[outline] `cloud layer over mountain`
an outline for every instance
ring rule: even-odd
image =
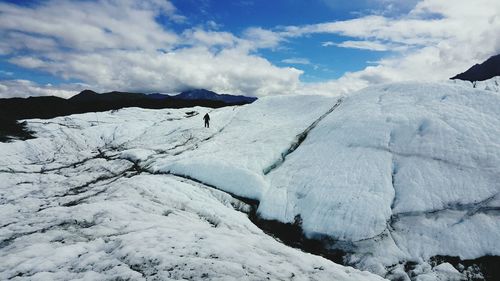
[[[248,27],[238,34],[224,31],[224,27],[212,21],[201,26],[190,24],[190,19],[180,13],[171,2],[156,0],[140,1],[136,0],[118,1],[104,0],[80,2],[52,0],[25,6],[0,3],[0,34],[5,40],[0,41],[0,54],[10,63],[22,68],[49,74],[61,78],[86,84],[99,91],[114,90],[156,92],[176,92],[191,88],[205,88],[220,92],[260,96],[296,93],[317,93],[336,94],[383,82],[411,80],[434,80],[445,79],[468,68],[474,62],[479,62],[500,51],[500,14],[500,2],[493,0],[481,0],[473,4],[469,1],[461,0],[449,3],[436,0],[408,1],[398,4],[393,1],[377,1],[376,9],[351,19],[296,26],[280,26],[269,29],[253,26]],[[263,55],[261,51],[278,51],[303,38],[313,38],[318,34],[342,36],[349,39],[341,42],[317,41],[318,46],[322,45],[326,48],[351,48],[385,52],[384,57],[360,71],[348,72],[339,78],[312,83],[301,82],[302,67],[310,63],[308,57],[280,60],[274,62]],[[0,97],[53,94],[67,96],[66,89],[73,89],[72,94],[83,87],[77,85],[56,87],[32,85],[45,91],[26,90],[25,83],[10,78],[0,82]],[[329,6],[334,6],[334,1],[327,1]],[[294,66],[279,66],[280,62]],[[408,12],[394,14],[395,10]]]

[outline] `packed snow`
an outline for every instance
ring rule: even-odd
[[[284,246],[264,233],[249,221],[245,214],[236,209],[248,207],[223,193],[173,176],[139,175],[130,178],[124,177],[113,182],[94,186],[91,190],[76,196],[55,196],[39,188],[29,190],[33,194],[6,198],[10,202],[2,208],[11,208],[12,212],[2,212],[2,221],[10,220],[8,225],[4,225],[1,232],[2,242],[0,256],[0,279],[59,280],[83,279],[88,280],[142,280],[192,279],[223,280],[263,280],[267,278],[284,280],[293,276],[299,280],[323,280],[327,278],[338,280],[380,280],[376,276],[338,265],[324,259]],[[37,210],[32,210],[35,200],[47,200],[53,198]]]
[[[481,90],[462,83],[406,83],[375,86],[345,97],[305,96],[279,96],[262,98],[250,105],[212,110],[200,107],[174,110],[149,110],[132,108],[100,113],[90,113],[43,120],[28,120],[29,127],[36,132],[37,139],[0,144],[0,274],[2,278],[52,279],[81,278],[179,279],[184,278],[271,280],[325,280],[377,280],[377,276],[337,265],[327,260],[287,247],[259,230],[244,213],[251,208],[233,196],[260,201],[257,212],[260,217],[285,223],[300,223],[306,236],[319,239],[330,238],[332,248],[340,247],[347,252],[346,263],[394,280],[459,280],[465,276],[448,263],[432,264],[429,259],[438,255],[473,259],[488,255],[500,255],[500,109],[500,93],[489,90]],[[211,117],[210,129],[203,128],[202,116],[208,112]],[[404,267],[409,260],[415,264],[411,274]]]
[[[219,190],[172,174],[156,173],[148,167],[152,163],[180,155],[196,148],[220,133],[238,111],[247,109],[235,107],[211,111],[213,123],[209,130],[203,128],[201,118],[209,109],[197,108],[185,110],[159,110],[125,109],[111,112],[82,114],[48,120],[29,120],[30,127],[37,132],[37,139],[0,144],[0,280],[171,280],[175,279],[208,280],[383,280],[379,276],[336,264],[323,258],[288,247],[266,234],[251,222],[247,216],[250,206]]]

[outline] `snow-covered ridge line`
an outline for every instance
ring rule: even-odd
[[[296,136],[296,138],[291,144],[289,148],[285,151],[281,153],[279,159],[269,166],[263,169],[263,174],[266,175],[270,173],[273,170],[277,168],[285,161],[287,156],[295,151],[302,143],[306,139],[309,132],[316,127],[318,123],[335,110],[343,102],[341,97],[331,108],[312,123],[302,132]]]

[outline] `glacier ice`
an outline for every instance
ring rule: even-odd
[[[320,280],[337,276],[341,280],[377,280],[373,275],[342,267],[324,259],[286,247],[262,232],[241,211],[248,211],[249,206],[227,194],[260,201],[258,213],[261,218],[293,223],[299,217],[305,235],[313,238],[330,237],[348,250],[347,263],[389,278],[407,278],[402,262],[416,262],[420,280],[438,280],[444,276],[460,278],[448,264],[430,267],[427,260],[438,255],[473,259],[487,255],[500,255],[500,197],[500,120],[500,93],[456,82],[448,83],[403,83],[374,86],[342,98],[321,96],[279,96],[262,98],[250,105],[212,110],[205,108],[150,110],[132,108],[115,111],[74,115],[46,120],[28,120],[29,128],[36,132],[37,139],[0,144],[0,277],[77,278],[160,278],[265,279],[310,278]],[[204,129],[201,117],[210,111],[211,129]]]
[[[212,111],[213,127],[209,130],[203,129],[198,115],[186,115],[184,110],[148,110],[132,108],[117,111],[83,114],[44,120],[29,120],[31,128],[37,132],[37,139],[0,144],[0,279],[31,280],[173,280],[181,279],[234,280],[286,280],[292,278],[298,280],[383,280],[379,276],[336,264],[326,259],[288,247],[266,234],[252,223],[244,212],[250,212],[250,206],[226,193],[196,182],[152,169],[152,164],[174,158],[203,144],[222,131],[225,125],[224,120],[230,120],[240,108],[227,108]],[[188,109],[204,113],[206,108]]]

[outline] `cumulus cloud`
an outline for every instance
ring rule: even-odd
[[[376,65],[367,67],[360,71],[346,74],[339,79],[321,83],[305,85],[304,91],[316,90],[320,92],[327,92],[331,89],[342,89],[343,92],[373,84],[386,82],[412,80],[428,81],[443,80],[463,71],[470,67],[472,62],[482,62],[490,56],[500,53],[500,13],[500,2],[495,0],[479,0],[473,3],[466,0],[457,0],[452,3],[436,0],[425,0],[420,2],[406,14],[397,18],[393,18],[379,15],[371,15],[348,20],[300,26],[288,26],[279,31],[282,36],[293,38],[312,34],[329,33],[360,39],[336,43],[329,41],[323,42],[323,46],[337,46],[342,47],[387,50],[394,51],[391,55],[378,61]],[[342,86],[348,82],[350,86]]]
[[[1,31],[3,35],[11,36],[16,33],[25,36],[24,40],[31,39],[32,43],[20,46],[39,51],[40,49],[37,40],[56,40],[59,47],[64,47],[79,51],[94,51],[99,49],[118,48],[127,48],[154,49],[159,47],[168,48],[178,41],[178,37],[175,33],[165,30],[158,24],[153,19],[161,13],[172,16],[176,14],[171,2],[157,0],[139,1],[125,0],[120,2],[108,0],[94,1],[58,1],[54,0],[27,7],[4,3],[0,3],[0,11],[2,15],[0,22]]]
[[[8,60],[12,63],[26,68],[40,68],[44,65],[44,61],[35,57],[29,56],[20,56],[18,57],[14,57]]]
[[[245,30],[244,37],[247,41],[247,43],[251,49],[264,48],[274,48],[278,47],[281,42],[285,40],[284,36],[275,32],[258,27],[253,27]]]
[[[414,45],[425,45],[434,44],[452,35],[453,30],[450,30],[451,24],[443,19],[426,19],[406,18],[394,19],[382,16],[375,16],[372,15],[349,20],[323,23],[319,24],[300,26],[288,26],[280,33],[284,36],[289,37],[298,37],[312,34],[329,33],[356,38],[364,38],[382,40],[401,44]]]
[[[25,68],[40,70],[62,78],[82,81],[98,91],[112,90],[174,92],[190,88],[205,88],[221,92],[259,96],[288,93],[324,93],[329,94],[352,91],[368,85],[386,82],[410,80],[443,80],[465,70],[474,62],[480,62],[494,54],[500,53],[500,2],[495,0],[478,0],[473,3],[467,0],[457,0],[452,3],[439,0],[406,1],[376,0],[375,10],[352,19],[297,26],[280,26],[270,30],[252,26],[238,35],[223,31],[220,25],[210,21],[203,26],[190,27],[181,32],[174,32],[155,21],[160,15],[173,22],[187,21],[168,0],[127,0],[65,1],[51,0],[27,6],[0,3],[0,35],[4,40],[0,41],[0,54],[9,58],[9,62]],[[385,51],[389,54],[361,71],[345,73],[341,78],[319,83],[301,83],[299,79],[302,71],[293,67],[277,67],[258,54],[259,48],[278,50],[291,41],[301,38],[312,38],[314,34],[332,34],[349,38],[341,42],[325,41],[319,44],[325,47],[353,48],[374,51]],[[301,65],[310,64],[309,59],[292,57],[281,61],[288,64]],[[16,92],[14,87],[23,83],[2,84],[2,97],[8,91]],[[47,87],[31,85],[35,92],[48,92]],[[367,6],[367,1],[351,1],[361,7]],[[333,7],[338,4],[337,0],[324,0]],[[401,11],[396,17],[391,11]]]
[[[191,88],[205,88],[221,92],[259,96],[295,91],[299,84],[300,70],[289,67],[278,67],[253,52],[260,48],[274,48],[280,43],[281,37],[260,28],[251,28],[245,31],[241,38],[227,32],[215,30],[219,27],[215,22],[208,23],[208,29],[201,27],[193,27],[178,33],[168,30],[155,20],[160,16],[165,16],[174,23],[185,20],[169,1],[153,0],[132,0],[62,1],[52,0],[27,6],[0,3],[0,35],[8,40],[0,43],[0,53],[9,56],[9,62],[25,68],[40,70],[65,79],[76,79],[92,86],[91,88],[100,91],[119,90],[123,91],[176,92]],[[47,87],[26,86],[22,83],[12,83],[8,86],[8,95],[3,88],[2,96],[17,94],[22,95],[39,95],[50,92]],[[53,92],[64,97],[66,92]],[[14,90],[17,84],[20,90]]]
[[[223,93],[250,94],[258,96],[281,93],[294,90],[298,85],[301,71],[293,68],[280,68],[273,65],[263,58],[249,54],[244,51],[234,48],[224,49],[214,54],[208,47],[199,46],[166,53],[156,52],[152,53],[112,50],[104,52],[83,54],[79,53],[57,54],[53,56],[48,56],[49,60],[39,67],[50,73],[65,75],[71,73],[67,78],[74,78],[84,81],[89,85],[100,85],[93,88],[102,91],[107,91],[111,89],[132,91],[161,92],[174,92],[192,88],[207,88]]]
[[[28,96],[56,96],[66,98],[68,98],[76,94],[80,91],[84,89],[87,85],[74,84],[62,85],[55,87],[51,85],[39,85],[34,82],[26,80],[16,79],[18,80],[10,80],[0,81],[0,97],[3,98],[21,97]]]
[[[239,40],[236,36],[228,32],[212,31],[207,31],[200,28],[192,28],[194,29],[189,29],[183,32],[184,42],[196,46],[202,45],[207,46],[214,46],[235,47]]]

